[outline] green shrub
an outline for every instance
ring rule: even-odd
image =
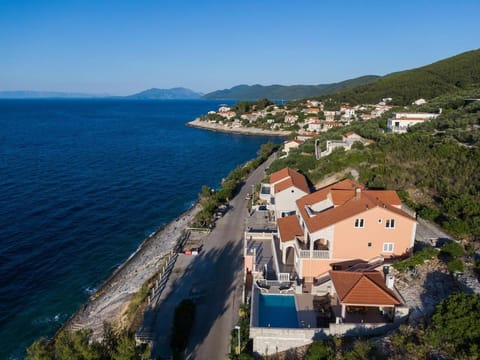
[[[441,247],[441,251],[442,255],[447,255],[453,257],[463,256],[465,252],[461,244],[460,244],[456,242],[450,242],[445,244]]]
[[[432,317],[432,325],[429,334],[429,340],[434,348],[443,350],[450,356],[457,359],[462,358],[469,358],[474,359],[478,358],[480,339],[480,297],[475,294],[456,293],[441,302],[436,308],[435,312]]]
[[[320,341],[314,341],[308,350],[308,352],[305,358],[307,360],[327,360],[331,359],[335,357],[335,351],[333,345],[330,341],[318,340]]]
[[[437,209],[434,209],[426,206],[422,206],[418,211],[418,215],[424,219],[433,221],[437,219],[441,214]]]
[[[460,259],[452,259],[454,260],[449,261],[447,265],[449,271],[453,273],[454,272],[463,272],[464,270],[464,264],[462,260]]]
[[[438,253],[436,249],[432,247],[428,247],[416,252],[409,258],[405,260],[396,262],[393,265],[394,268],[399,271],[404,272],[413,267],[423,264],[426,260],[430,260],[436,257]]]

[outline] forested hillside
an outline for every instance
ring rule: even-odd
[[[348,89],[377,80],[379,76],[369,75],[336,83],[315,85],[292,85],[288,86],[282,85],[272,85],[268,86],[258,85],[240,85],[227,89],[214,91],[203,96],[206,99],[222,99],[245,100],[256,100],[264,98],[268,98],[272,100],[289,100],[300,99],[308,97],[319,96],[329,94]]]
[[[431,99],[437,96],[460,89],[467,89],[471,86],[480,84],[480,50],[473,50],[426,66],[410,70],[403,71],[387,75],[371,83],[359,86],[352,89],[340,92],[331,97],[339,101],[353,103],[377,103],[381,98],[391,97],[395,105],[407,105],[420,98]]]

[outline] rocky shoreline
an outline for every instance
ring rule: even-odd
[[[226,126],[201,120],[198,118],[190,122],[185,125],[189,126],[209,130],[230,133],[246,135],[263,136],[272,136],[287,137],[292,132],[280,130],[276,131],[272,130],[267,130],[255,128],[236,127]]]
[[[76,330],[88,328],[92,329],[94,338],[100,338],[103,333],[103,322],[108,322],[115,326],[125,326],[122,319],[131,298],[138,291],[142,285],[156,273],[161,265],[163,257],[174,249],[178,241],[183,235],[196,214],[200,209],[200,205],[196,204],[184,213],[145,239],[136,251],[121,265],[115,271],[75,314],[63,325],[61,329]]]

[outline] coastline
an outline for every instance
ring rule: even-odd
[[[279,130],[278,131],[272,130],[267,130],[255,128],[247,128],[243,127],[235,128],[207,122],[206,121],[202,121],[198,118],[185,124],[188,126],[213,131],[246,135],[259,136],[274,136],[285,137],[289,136],[291,132],[287,131]]]
[[[126,327],[124,316],[133,295],[140,290],[141,286],[157,272],[162,263],[164,256],[173,251],[177,245],[179,240],[183,237],[195,215],[202,209],[197,202],[176,218],[157,230],[142,241],[136,250],[125,259],[105,280],[95,293],[90,296],[79,309],[72,314],[57,331],[54,337],[62,330],[74,331],[88,328],[93,330],[93,339],[102,339],[104,323],[108,322],[115,327],[119,326]],[[208,130],[257,136],[275,136],[286,137],[290,133],[286,131],[273,131],[251,128],[228,128],[213,124],[205,123],[197,119],[185,125]]]
[[[137,250],[128,257],[103,283],[95,293],[91,295],[84,305],[75,312],[63,325],[57,332],[66,329],[71,331],[87,328],[93,329],[93,338],[101,338],[103,334],[103,325],[106,321],[114,326],[122,324],[122,318],[131,298],[140,288],[143,284],[157,272],[164,256],[173,250],[187,229],[189,224],[200,209],[200,205],[196,203],[192,207],[142,241]]]

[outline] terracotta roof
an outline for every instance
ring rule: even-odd
[[[354,191],[355,188],[359,188],[364,189],[364,185],[349,179],[345,179],[329,185],[319,189],[313,193],[307,195],[300,200],[305,201],[305,204],[311,205],[327,199],[327,195],[333,190],[349,190]]]
[[[293,182],[291,178],[287,178],[287,179],[276,184],[275,185],[274,190],[275,194],[276,194],[290,187],[294,186]]]
[[[303,232],[299,224],[298,219],[296,215],[290,215],[292,216],[283,217],[278,219],[277,223],[280,235],[280,238],[282,242],[290,241],[295,239],[295,237],[303,237]]]
[[[386,204],[389,205],[396,206],[400,206],[403,204],[402,203],[396,192],[397,191],[389,190],[368,190],[367,193],[372,196],[374,197],[381,202]]]
[[[296,171],[289,168],[285,168],[270,175],[270,184],[275,184],[275,194],[291,186],[294,186],[308,194],[310,192],[308,184],[304,176]]]
[[[400,305],[400,301],[396,297],[392,291],[386,287],[383,276],[379,271],[365,272],[335,271],[329,272],[333,284],[340,300],[343,304],[362,305]]]
[[[289,171],[294,171],[286,167],[278,171],[271,174],[270,177],[270,184],[272,184],[282,180],[288,177],[289,177]]]
[[[363,212],[368,211],[376,207],[383,207],[389,211],[408,218],[414,220],[412,217],[396,206],[400,206],[401,202],[395,191],[391,190],[365,190],[364,186],[351,180],[347,179],[333,184],[301,198],[297,200],[297,206],[304,221],[308,229],[311,233],[332,225],[338,222],[354,216]],[[307,212],[306,207],[312,206],[328,198],[331,200],[334,206],[310,217]]]
[[[348,132],[342,135],[345,137],[348,137],[352,135],[357,135],[355,132],[351,131],[349,132]]]
[[[293,143],[291,142],[295,143],[300,144],[298,145],[303,144],[303,142],[299,140],[294,139],[292,140],[288,140],[284,142],[284,144]]]

